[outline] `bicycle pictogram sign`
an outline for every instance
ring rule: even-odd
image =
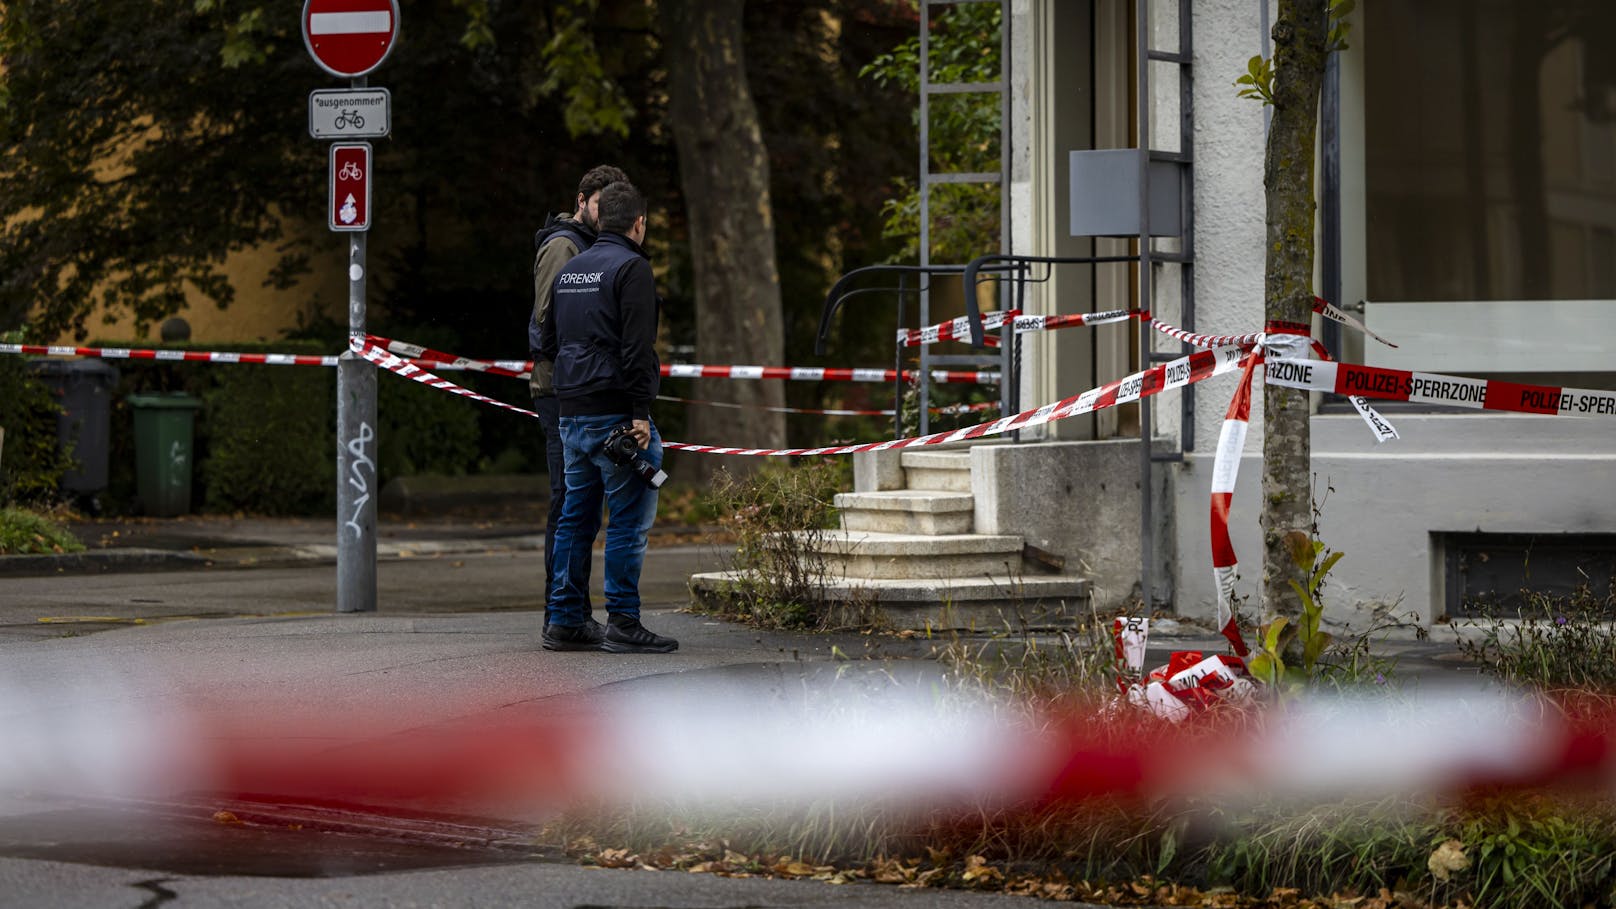
[[[329,228],[335,231],[363,231],[369,229],[372,171],[371,146],[367,143],[334,143],[330,149],[328,198],[330,215]]]

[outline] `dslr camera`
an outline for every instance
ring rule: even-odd
[[[603,453],[613,464],[632,467],[641,479],[654,489],[659,489],[667,481],[667,474],[643,458],[641,449],[631,433],[630,425],[621,425],[611,430],[603,444]]]

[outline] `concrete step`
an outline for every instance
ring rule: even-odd
[[[840,511],[843,529],[850,531],[935,535],[970,533],[973,525],[974,497],[968,493],[925,490],[890,490],[881,492],[842,493],[835,496],[834,505]]]
[[[897,579],[829,579],[823,587],[828,601],[852,613],[873,610],[880,619],[893,628],[931,631],[951,629],[991,630],[1004,628],[1070,628],[1075,619],[1086,614],[1091,593],[1088,580],[1078,577],[1015,577],[1004,573],[985,577],[920,581]],[[689,583],[694,600],[717,607],[733,588],[750,580],[746,574],[732,572],[715,572],[692,575]]]
[[[970,451],[942,451],[904,450],[901,454],[900,463],[904,471],[906,488],[913,490],[928,490],[969,492],[971,488]]]
[[[1017,575],[1022,572],[1022,537],[1009,535],[952,534],[935,535],[829,530],[818,533],[817,550],[825,560],[827,576],[833,579],[925,579],[971,578],[997,575]]]

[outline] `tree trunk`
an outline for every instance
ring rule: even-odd
[[[702,363],[784,365],[781,295],[777,268],[767,152],[747,80],[743,51],[742,20],[744,0],[665,0],[659,5],[669,78],[670,112],[689,224],[696,291],[697,354]],[[785,416],[760,410],[698,407],[691,408],[690,441],[724,446],[784,447]],[[782,407],[785,392],[780,382],[712,379],[696,381],[698,399]],[[758,458],[725,458],[725,467],[743,471],[758,465]],[[708,477],[721,459],[705,458],[700,473]]]
[[[1315,247],[1314,200],[1315,146],[1319,99],[1325,65],[1327,22],[1325,0],[1281,0],[1272,34],[1275,44],[1273,96],[1274,106],[1265,159],[1267,247],[1265,290],[1267,320],[1304,324],[1311,322]],[[1310,473],[1309,392],[1267,384],[1264,389],[1263,528],[1264,543],[1263,614],[1297,616],[1301,602],[1288,583],[1294,579],[1306,586],[1308,571],[1297,566],[1290,555],[1298,533],[1309,538],[1312,524]]]

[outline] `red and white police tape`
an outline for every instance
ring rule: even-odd
[[[896,333],[896,345],[904,347],[920,346],[969,336],[969,317],[962,316],[945,322],[917,329],[898,329]],[[1020,310],[1013,310],[987,312],[981,315],[983,331],[1000,330],[1008,321],[1020,315]],[[999,343],[997,338],[985,339],[992,347]]]
[[[656,400],[691,405],[803,415],[846,416],[894,416],[897,412],[892,409],[851,409],[803,408],[695,399],[659,394]],[[934,414],[951,415],[982,412],[999,408],[998,402],[979,402],[930,407],[930,412]]]
[[[723,378],[761,380],[843,381],[864,382],[893,382],[899,380],[899,373],[893,370],[874,368],[723,366],[692,364],[662,364],[661,376],[676,378]],[[426,368],[463,369],[527,379],[532,362],[478,360],[368,334],[366,340],[404,358],[420,360]],[[999,372],[933,370],[930,375],[933,382],[948,384],[990,384],[999,382]],[[907,382],[913,375],[907,369],[900,377]]]
[[[1616,417],[1616,392],[1477,379],[1422,372],[1290,358],[1269,360],[1265,380],[1281,386],[1382,399],[1444,405],[1492,411],[1584,417]]]
[[[983,331],[999,330],[1009,321],[1017,333],[1113,323],[1133,318],[1148,318],[1153,329],[1195,346],[1210,347],[1233,345],[1254,345],[1260,342],[1263,332],[1240,335],[1206,335],[1189,332],[1150,317],[1149,310],[1125,309],[1098,312],[1055,315],[1024,315],[1017,309],[985,313],[981,316]],[[896,335],[897,345],[906,347],[923,345],[966,337],[969,332],[969,318],[963,316],[919,329],[898,329]],[[1315,297],[1313,311],[1333,321],[1350,326],[1391,347],[1398,346],[1371,331],[1361,322],[1319,297]],[[990,346],[998,346],[998,338],[985,338]]]
[[[1229,533],[1230,509],[1248,429],[1253,373],[1263,359],[1260,354],[1246,360],[1240,383],[1230,403],[1220,432],[1211,479],[1210,510],[1210,538],[1214,581],[1217,592],[1217,626],[1239,656],[1245,656],[1248,651],[1238,628],[1234,611],[1234,585],[1238,564]]]
[[[1112,632],[1118,684],[1124,702],[1175,724],[1223,702],[1248,703],[1258,691],[1242,658],[1220,655],[1206,656],[1200,651],[1173,651],[1166,665],[1152,670],[1147,676],[1143,671],[1148,635],[1148,619],[1141,617],[1119,617],[1113,621]]]
[[[1148,310],[1128,309],[1099,312],[1052,315],[1023,315],[1018,309],[986,313],[981,316],[984,331],[1000,330],[1009,322],[1017,334],[1079,326],[1089,326],[1119,322],[1148,315]],[[962,316],[949,321],[918,329],[898,329],[896,336],[898,345],[908,347],[967,337],[969,332],[969,319]],[[985,337],[988,346],[996,346],[1001,342],[995,337]]]
[[[335,366],[338,358],[334,356],[278,354],[269,353],[259,354],[162,349],[104,348],[46,345],[0,344],[0,354],[63,357],[87,357],[109,359],[125,359],[270,365],[290,365]]]
[[[387,351],[370,339],[350,336],[350,350],[381,368],[425,385],[519,414],[537,418],[537,414],[532,411],[517,407],[477,393],[434,375],[414,363]]]
[[[1114,381],[1072,397],[990,422],[945,432],[883,442],[801,449],[750,449],[664,442],[665,449],[750,456],[833,455],[959,442],[1043,424],[1127,403],[1174,388],[1200,381],[1236,368],[1248,354],[1240,348],[1221,348],[1211,351],[1201,351]]]
[[[1238,564],[1229,531],[1230,512],[1249,423],[1252,383],[1258,367],[1268,358],[1285,358],[1286,362],[1330,364],[1328,350],[1311,338],[1309,325],[1271,320],[1267,325],[1257,353],[1246,361],[1241,381],[1227,409],[1215,455],[1210,490],[1210,539],[1214,582],[1217,593],[1217,627],[1241,658],[1249,653],[1239,630],[1234,610],[1234,588]],[[1359,396],[1351,396],[1351,401],[1375,435],[1377,444],[1398,437],[1395,429]],[[1310,353],[1317,354],[1322,361],[1305,360]]]
[[[1120,379],[1072,397],[1031,410],[973,426],[916,437],[865,444],[787,449],[748,449],[663,441],[664,449],[704,453],[757,456],[835,455],[963,441],[1046,423],[1126,403],[1227,372],[1239,366],[1248,353],[1240,348],[1222,348],[1210,351],[1200,351]],[[519,414],[537,416],[531,411],[483,396],[435,375],[378,345],[375,339],[354,337],[349,340],[353,351],[379,367],[420,383]]]

